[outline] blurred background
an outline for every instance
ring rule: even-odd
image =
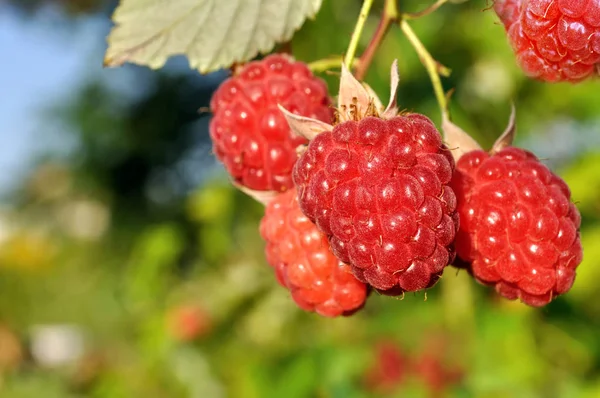
[[[485,0],[448,5],[412,25],[435,57],[454,71],[444,87],[456,87],[452,108],[454,120],[488,147],[507,124],[511,100],[517,104],[518,144],[533,151],[569,183],[583,216],[582,235],[586,255],[572,291],[541,310],[502,300],[453,268],[447,268],[443,280],[426,294],[409,294],[402,300],[372,294],[365,308],[352,317],[332,320],[299,311],[266,264],[257,230],[263,208],[232,189],[220,165],[213,159],[207,129],[209,115],[197,110],[208,105],[212,92],[227,75],[226,71],[203,76],[189,69],[185,59],[175,58],[160,72],[133,66],[103,70],[102,60],[114,2],[105,0],[0,0],[0,259],[0,397],[199,397],[600,397],[600,245],[592,243],[600,238],[600,100],[598,80],[577,85],[550,85],[526,80],[517,68],[502,28]],[[389,96],[389,64],[398,57],[401,76],[399,102],[403,108],[428,114],[438,124],[440,117],[426,73],[398,29],[392,29],[366,79],[383,99]],[[307,23],[292,41],[293,53],[301,60],[312,61],[344,52],[360,6],[359,0],[325,0],[316,20]],[[401,1],[407,12],[423,8],[423,1]],[[367,24],[363,47],[376,26],[376,14]],[[324,74],[333,94],[337,89],[337,75]]]

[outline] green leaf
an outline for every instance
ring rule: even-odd
[[[293,34],[303,23],[306,19],[315,15],[321,6],[322,0],[169,0],[121,0],[121,4],[114,13],[113,20],[116,24],[108,38],[109,45],[104,62],[107,67],[119,66],[127,62],[135,63],[155,68],[161,68],[169,57],[176,55],[187,55],[191,68],[196,68],[205,73],[229,66],[236,62],[248,61],[259,53],[266,53],[274,47],[275,43],[290,40]]]

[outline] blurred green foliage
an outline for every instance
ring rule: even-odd
[[[511,100],[517,105],[519,140],[534,150],[543,143],[561,155],[561,174],[570,185],[583,217],[582,237],[586,255],[572,291],[540,310],[503,300],[462,273],[448,267],[440,284],[425,294],[408,295],[402,300],[372,294],[364,310],[349,318],[329,320],[297,309],[264,260],[263,245],[256,231],[263,208],[232,188],[221,170],[211,166],[205,118],[195,110],[207,104],[214,84],[193,73],[162,73],[135,69],[137,82],[146,91],[138,97],[125,98],[96,79],[80,89],[71,104],[47,104],[77,138],[78,148],[72,157],[38,159],[36,168],[0,214],[0,397],[201,397],[344,397],[600,397],[600,263],[600,172],[600,148],[586,145],[559,152],[576,137],[592,137],[600,135],[598,82],[552,85],[526,80],[516,66],[505,36],[486,0],[446,5],[428,17],[412,22],[416,31],[435,57],[454,71],[444,87],[456,89],[451,108],[456,123],[489,146],[507,123]],[[390,62],[398,58],[401,77],[399,104],[404,108],[428,114],[438,123],[440,118],[427,75],[399,30],[394,27],[384,42],[366,79],[383,99],[388,95]],[[308,62],[344,53],[361,1],[325,0],[317,19],[306,24],[292,42],[294,55]],[[548,136],[546,127],[567,119],[576,127]],[[378,1],[361,44],[364,48],[377,23]],[[84,344],[77,352],[65,327],[74,327]],[[423,8],[423,1],[401,1],[407,12]],[[334,94],[337,88],[337,75],[323,74]],[[180,308],[192,308],[191,315],[182,318]],[[189,148],[196,148],[201,155],[189,158]],[[377,351],[382,341],[394,348]],[[50,337],[52,351],[41,343]]]

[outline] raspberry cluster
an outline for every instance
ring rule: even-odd
[[[367,117],[359,121],[348,121],[337,125],[330,131],[322,132],[313,139],[298,161],[293,174],[302,210],[329,238],[333,250],[340,260],[351,265],[358,279],[385,293],[394,294],[425,289],[434,285],[444,269],[454,258],[453,242],[458,223],[455,194],[449,186],[454,167],[454,161],[449,151],[442,143],[440,134],[431,121],[423,115],[411,114],[386,120],[375,117]]]
[[[213,114],[209,129],[213,144],[213,150],[218,159],[222,161],[226,169],[236,182],[251,189],[265,191],[282,191],[292,187],[291,172],[297,157],[295,150],[300,145],[306,143],[306,139],[292,135],[290,129],[278,106],[280,105],[297,114],[318,119],[327,122],[331,121],[333,114],[325,82],[314,76],[304,63],[294,61],[287,56],[277,54],[268,56],[262,60],[248,63],[233,76],[225,81],[214,94],[211,101],[211,110]]]
[[[260,226],[260,234],[267,243],[266,250],[267,261],[274,268],[279,283],[290,290],[292,297],[299,307],[307,311],[314,311],[323,316],[332,317],[351,314],[363,305],[367,296],[367,287],[353,276],[348,266],[340,262],[330,250],[327,238],[302,212],[298,205],[296,189],[291,189],[279,195],[268,204]]]
[[[593,0],[495,0],[494,8],[505,27],[512,47],[516,54],[518,63],[528,76],[550,82],[566,81],[577,82],[586,79],[597,72],[600,61],[600,2]]]
[[[539,306],[547,304],[555,297],[568,291],[574,282],[576,268],[582,260],[582,248],[578,231],[581,221],[579,212],[570,199],[570,190],[561,178],[555,175],[530,152],[514,147],[508,147],[493,155],[477,150],[465,154],[458,162],[452,186],[457,195],[461,226],[456,238],[456,249],[458,257],[478,281],[495,287],[502,296],[513,300],[519,298],[528,305]]]
[[[336,116],[334,121],[324,83],[312,76],[305,65],[282,56],[271,56],[243,67],[240,73],[223,84],[211,101],[215,114],[210,127],[216,154],[222,159],[240,189],[267,206],[259,230],[266,243],[266,257],[281,285],[289,290],[298,307],[329,317],[352,314],[364,305],[371,287],[386,295],[400,295],[433,287],[449,264],[467,268],[477,281],[494,287],[501,296],[539,307],[570,290],[583,255],[579,234],[580,214],[571,200],[568,186],[529,152],[510,146],[514,133],[514,118],[488,154],[470,136],[445,118],[442,126],[447,147],[435,125],[425,115],[399,112],[395,102],[398,77],[395,63],[391,72],[391,99],[386,109],[370,89],[355,79],[343,66]],[[536,17],[550,18],[552,7],[539,15],[541,1],[516,2],[496,1],[495,8],[504,21]],[[575,2],[554,1],[548,4],[563,13],[573,9]],[[518,22],[506,24],[512,29]]]

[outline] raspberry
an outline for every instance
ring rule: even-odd
[[[525,150],[509,146],[492,155],[480,150],[474,150],[462,156],[458,162],[452,185],[457,196],[461,225],[455,241],[457,256],[479,282],[494,286],[499,294],[511,300],[520,298],[522,302],[532,306],[542,306],[550,302],[556,296],[568,292],[574,281],[576,268],[582,260],[583,253],[579,235],[580,215],[574,204],[570,202],[570,192],[564,181],[554,174],[531,153]]]
[[[408,375],[410,368],[409,360],[395,342],[391,341],[382,341],[377,343],[375,348],[376,360],[365,374],[365,384],[371,392],[391,393],[404,382]]]
[[[348,266],[342,263],[331,253],[327,239],[301,211],[298,205],[296,189],[291,189],[275,197],[268,205],[260,226],[261,237],[267,242],[266,251],[267,261],[274,267],[279,283],[290,290],[292,297],[299,307],[307,311],[314,311],[323,316],[332,317],[351,314],[364,305],[367,294],[367,287],[353,276]]]
[[[211,328],[211,320],[209,314],[202,308],[196,305],[182,305],[171,310],[167,315],[168,327],[171,335],[176,339],[182,341],[190,341],[207,334]]]
[[[333,251],[341,261],[349,264],[358,279],[387,294],[394,295],[428,288],[436,283],[445,267],[455,257],[452,245],[458,224],[455,194],[449,186],[454,167],[453,157],[442,142],[439,132],[427,117],[416,113],[403,116],[396,116],[387,120],[370,116],[358,121],[349,120],[317,135],[299,159],[294,169],[294,181],[297,187],[301,209],[329,238]]]
[[[550,82],[566,81],[577,82],[592,76],[598,69],[600,61],[600,2],[596,0],[497,0],[494,5],[494,9],[505,26],[512,46],[516,54],[518,63],[528,76]]]
[[[313,75],[304,63],[294,61],[284,55],[271,55],[260,61],[250,62],[232,77],[226,80],[215,92],[211,101],[211,110],[214,115],[210,124],[210,135],[213,141],[213,151],[236,182],[251,189],[282,191],[292,186],[291,172],[297,157],[295,150],[300,145],[306,143],[305,139],[292,134],[284,117],[277,106],[281,104],[294,113],[330,122],[333,116],[325,82]]]
[[[427,352],[423,352],[413,365],[416,375],[428,388],[432,396],[436,397],[441,396],[445,396],[448,389],[454,385],[460,382],[463,377],[461,370],[454,363],[451,371],[445,364],[440,356],[440,352],[434,352],[432,349]]]

